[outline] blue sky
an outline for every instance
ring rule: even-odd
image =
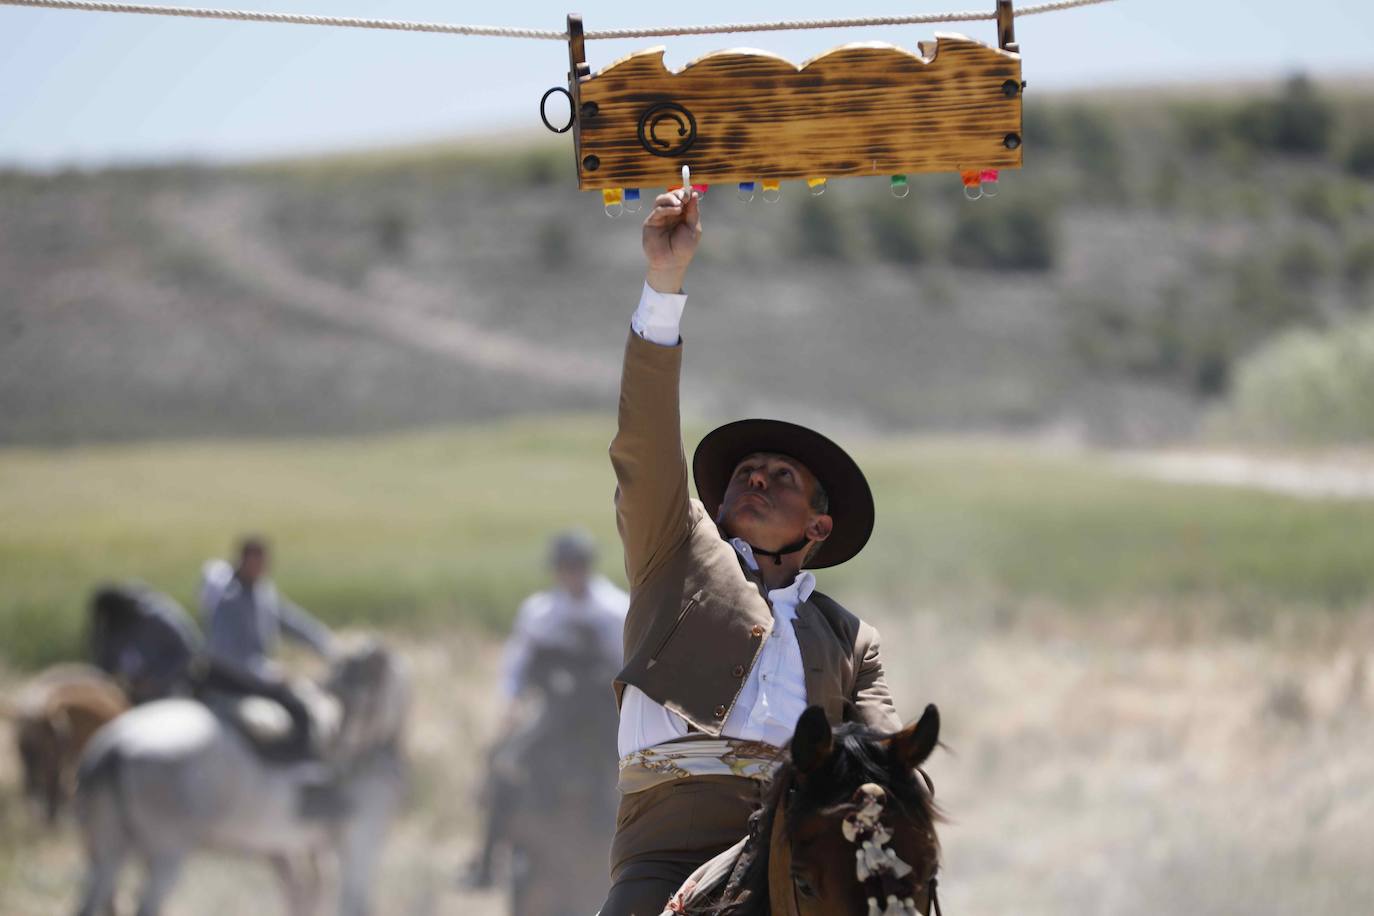
[[[289,153],[377,146],[538,127],[537,100],[545,89],[565,80],[566,49],[553,42],[176,19],[0,6],[0,163],[40,167],[189,158],[219,161]],[[1374,38],[1356,0],[1121,0],[1112,4],[1022,19],[1017,25],[1031,91],[1176,82],[1226,82],[1267,78],[1299,69],[1325,75],[1374,74]],[[682,5],[632,3],[627,0],[577,0],[588,29],[852,15],[889,15],[993,5],[991,0],[855,0],[855,4],[810,0],[745,4],[714,0]],[[183,5],[228,6],[341,15],[561,29],[569,6],[518,0],[497,4],[459,4],[425,0],[179,0]],[[992,24],[752,34],[663,39],[670,67],[717,48],[749,46],[772,50],[798,62],[848,40],[885,40],[910,48],[939,28],[993,41]],[[589,42],[587,55],[594,69],[632,50],[660,41]]]

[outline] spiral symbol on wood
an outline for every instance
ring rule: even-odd
[[[660,102],[650,107],[641,115],[638,125],[638,139],[645,150],[656,156],[673,157],[685,153],[693,144],[697,136],[697,126],[693,114],[682,105],[672,102]]]

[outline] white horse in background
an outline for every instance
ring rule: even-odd
[[[267,857],[280,879],[290,915],[316,914],[322,892],[316,857],[333,852],[338,861],[340,915],[359,916],[368,912],[373,874],[387,828],[407,785],[402,733],[410,702],[410,678],[399,658],[371,640],[344,650],[333,663],[325,687],[340,703],[342,719],[325,755],[343,801],[343,812],[332,818],[302,813],[301,798],[325,768],[319,763],[266,762],[236,726],[226,722],[201,703],[186,699],[166,699],[139,706],[108,724],[94,736],[83,759],[77,806],[89,866],[79,916],[112,915],[119,870],[130,854],[144,862],[147,873],[137,916],[156,916],[192,850],[210,848]]]

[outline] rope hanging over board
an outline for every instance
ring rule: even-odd
[[[553,87],[540,98],[540,117],[551,131],[573,135],[579,188],[601,191],[608,216],[639,209],[642,187],[670,186],[679,172],[684,187],[695,170],[701,193],[713,182],[737,183],[740,198],[751,201],[760,185],[764,201],[778,201],[782,180],[805,180],[813,195],[824,194],[830,177],[888,175],[895,197],[909,196],[908,172],[958,172],[969,199],[995,196],[1000,170],[1022,166],[1021,49],[1015,38],[1015,18],[1107,3],[1115,0],[1058,0],[1013,9],[1013,0],[995,0],[994,10],[843,19],[787,20],[718,25],[584,31],[581,16],[569,15],[565,31],[127,3],[114,0],[0,0],[0,5],[194,18],[565,41],[570,63],[567,88]],[[585,41],[596,40],[984,21],[997,22],[996,48],[958,35],[937,33],[935,42],[919,42],[920,55],[881,42],[849,43],[798,66],[766,52],[745,49],[713,52],[672,73],[664,66],[662,46],[626,55],[594,75],[586,61]],[[570,105],[566,126],[554,127],[544,110],[550,95],[564,93]]]
[[[91,0],[0,0],[0,5],[98,12],[172,16],[176,17],[450,34],[474,36],[569,41],[570,33],[517,27],[486,26],[244,10],[168,6]],[[588,31],[581,36],[585,40],[600,40],[777,31],[990,21],[996,18],[996,13],[965,11],[906,16],[815,20],[796,20],[701,26],[686,26]],[[1017,9],[1017,16],[1035,15],[1112,2],[1116,0],[1058,0]]]

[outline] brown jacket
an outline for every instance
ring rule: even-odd
[[[631,597],[624,635],[625,666],[614,683],[618,704],[626,685],[634,686],[705,733],[718,736],[774,623],[764,584],[723,537],[698,500],[690,498],[680,424],[679,392],[682,346],[662,347],[631,332],[625,353],[617,432],[609,451],[618,482],[615,501]],[[876,630],[820,592],[798,606],[794,625],[803,660],[808,703],[822,706],[833,723],[854,719],[882,731],[896,731],[901,725],[884,678]]]

